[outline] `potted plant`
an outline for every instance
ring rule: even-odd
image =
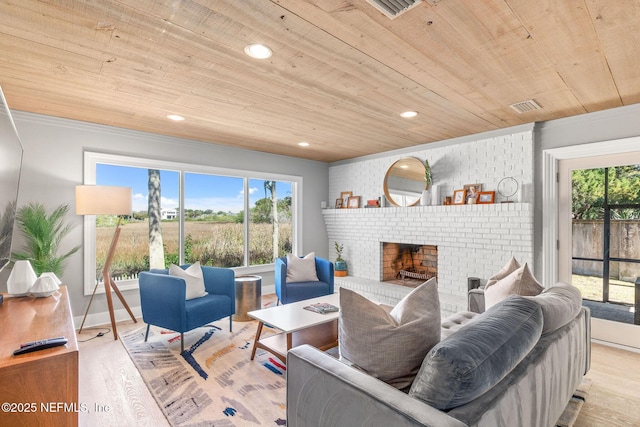
[[[334,242],[337,255],[336,260],[334,264],[334,272],[335,276],[340,277],[344,277],[348,275],[347,265],[346,261],[342,257],[342,253],[345,246],[337,243],[339,242]]]
[[[426,158],[424,162],[425,166],[425,188],[422,192],[420,205],[424,206],[429,205],[430,194],[429,191],[432,182],[431,169],[429,163]]]
[[[64,218],[69,210],[69,205],[59,205],[49,216],[41,203],[31,203],[18,210],[16,217],[18,227],[26,237],[26,242],[21,252],[13,252],[13,257],[19,260],[26,260],[30,261],[37,275],[47,272],[52,272],[58,276],[62,276],[64,269],[64,261],[80,249],[80,245],[61,255],[58,255],[59,246],[64,238],[68,235],[72,228],[72,224],[64,224]]]

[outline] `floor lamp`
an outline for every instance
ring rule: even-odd
[[[132,211],[132,188],[126,187],[87,185],[76,186],[76,215],[130,215]],[[111,289],[115,292],[124,307],[128,312],[133,321],[138,322],[110,274],[110,270],[121,229],[121,217],[119,217],[115,232],[102,271],[105,290],[113,333],[115,341],[118,338],[112,300]],[[79,331],[81,332],[98,286],[98,280],[95,286],[81,325]]]

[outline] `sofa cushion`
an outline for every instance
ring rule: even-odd
[[[537,295],[543,291],[544,287],[538,282],[530,271],[526,263],[514,271],[504,278],[500,279],[489,287],[485,287],[485,307],[487,309],[505,299],[510,295],[531,296]]]
[[[466,311],[462,311],[449,316],[441,321],[441,339],[444,339],[461,328],[472,322],[480,315],[476,312]]]
[[[370,375],[400,389],[408,387],[412,382],[426,354],[440,339],[440,307],[436,279],[432,278],[419,286],[406,296],[390,311],[353,291],[342,287],[340,291],[339,344],[341,358],[365,371]]]
[[[532,297],[527,297],[539,304],[541,306],[543,317],[543,326],[542,335],[548,334],[558,329],[567,324],[578,315],[582,305],[582,297],[579,289],[574,286],[560,282],[545,290],[539,295]]]
[[[485,286],[485,289],[493,285],[498,281],[506,277],[516,270],[521,267],[517,260],[512,256],[510,260],[499,271],[489,278]]]
[[[542,314],[540,306],[529,299],[518,296],[511,296],[478,316],[471,322],[434,346],[425,358],[409,392],[410,396],[419,399],[440,410],[448,410],[476,399],[503,379],[531,350],[540,339],[542,328]]]
[[[286,280],[288,283],[303,282],[310,282],[319,280],[316,273],[315,252],[311,252],[302,258],[291,254],[287,254],[287,275]]]
[[[186,300],[197,298],[207,295],[205,288],[203,274],[200,263],[199,261],[184,269],[174,264],[171,264],[169,270],[169,275],[179,277],[184,279],[186,284]]]

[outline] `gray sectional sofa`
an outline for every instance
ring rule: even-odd
[[[590,312],[581,306],[580,293],[571,285],[557,284],[535,297],[513,296],[482,313],[462,312],[442,320],[442,340],[429,351],[408,392],[401,391],[310,346],[300,346],[289,351],[287,362],[287,425],[291,427],[332,426],[491,426],[554,426],[590,365]]]

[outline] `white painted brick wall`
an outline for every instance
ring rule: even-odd
[[[422,160],[428,159],[432,169],[433,182],[440,187],[441,199],[467,184],[482,183],[484,191],[495,191],[499,181],[506,176],[513,176],[519,183],[519,191],[514,199],[520,203],[483,205],[405,207],[391,207],[376,209],[327,209],[323,211],[329,239],[330,255],[335,260],[334,240],[345,245],[344,257],[348,262],[350,275],[376,283],[380,278],[380,244],[384,241],[419,244],[438,245],[438,261],[439,291],[446,303],[442,313],[466,310],[467,277],[473,276],[485,279],[500,269],[513,254],[521,263],[533,261],[533,193],[528,189],[533,188],[533,136],[531,130],[472,142],[365,160],[330,167],[330,201],[340,197],[340,191],[350,191],[361,197],[361,203],[383,196],[383,179],[388,168],[401,157],[416,157]],[[496,202],[501,200],[496,192]]]
[[[458,311],[466,309],[467,277],[487,278],[499,270],[513,255],[522,263],[527,262],[531,264],[533,257],[533,208],[529,203],[508,204],[413,207],[409,208],[351,209],[328,209],[323,211],[331,249],[331,257],[335,260],[334,240],[344,245],[343,258],[348,261],[349,275],[378,282],[381,276],[381,242],[391,242],[434,245],[438,246],[438,281],[440,294],[444,297],[454,297],[453,307]],[[386,292],[379,295],[387,296]]]

